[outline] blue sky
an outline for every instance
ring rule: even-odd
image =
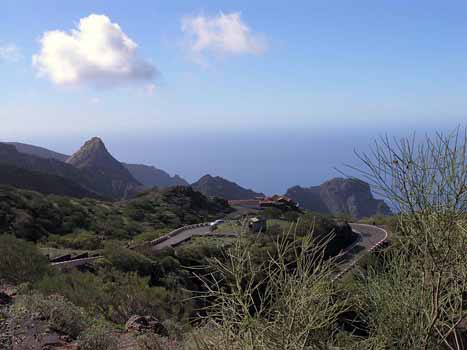
[[[398,135],[416,130],[451,128],[466,121],[467,104],[467,3],[463,1],[273,1],[119,1],[3,0],[0,6],[0,139],[37,143],[70,153],[87,138],[96,135],[103,137],[119,158],[155,164],[194,179],[206,172],[229,176],[247,186],[270,192],[298,183],[311,185],[332,174],[332,164],[339,165],[344,159],[343,150],[327,143],[325,135],[331,135],[334,144],[345,138],[359,138],[354,144],[363,145],[382,132],[391,132]],[[134,80],[138,63],[132,61],[128,75],[114,77],[110,71],[99,71],[100,81],[93,81],[86,72],[93,72],[94,66],[81,65],[83,75],[68,84],[58,83],[51,78],[57,61],[45,57],[41,40],[46,32],[61,30],[67,35],[92,14],[104,15],[138,46],[134,53],[138,59],[159,72]],[[193,19],[201,18],[210,24],[237,13],[241,25],[248,27],[247,41],[237,47],[221,35],[197,52],[192,41],[198,33],[194,25],[187,31],[182,30],[183,21],[193,24]],[[240,161],[246,152],[271,174],[267,181],[261,180],[264,176],[247,176],[232,165],[233,159]],[[325,169],[305,171],[294,155],[298,146],[302,157],[309,148],[310,163],[316,163],[316,150],[329,152]],[[44,58],[42,67],[49,75],[38,76],[40,66],[32,64],[33,54]],[[195,162],[186,162],[187,151],[191,158],[198,156],[211,160],[198,167]],[[255,133],[271,148],[254,147]],[[284,179],[284,163],[291,173],[299,172],[303,175]],[[271,158],[269,154],[281,154],[281,162]]]

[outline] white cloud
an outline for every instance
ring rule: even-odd
[[[137,81],[148,81],[153,79],[157,72],[155,67],[137,55],[138,45],[126,35],[118,24],[112,22],[107,16],[92,14],[89,16],[81,19],[77,28],[67,32],[57,30],[45,32],[40,40],[41,46],[41,51],[33,57],[33,63],[40,75],[48,78],[57,85],[69,85],[90,84],[100,86],[108,86]]]
[[[242,21],[240,13],[236,12],[235,13],[225,14],[221,13],[217,16],[213,17],[200,16],[186,17],[182,19],[182,31],[185,33],[189,48],[197,59],[202,59],[204,54],[231,55],[253,54],[258,55],[264,53],[266,49],[266,39],[260,35],[252,33],[251,29]]]
[[[15,62],[19,60],[21,55],[17,46],[13,44],[7,44],[5,45],[0,45],[0,61],[4,61]]]
[[[94,97],[90,99],[90,103],[93,104],[99,104],[101,101],[102,100],[98,97]]]
[[[152,83],[148,84],[145,88],[145,91],[147,95],[151,96],[155,94],[157,87],[154,83]]]

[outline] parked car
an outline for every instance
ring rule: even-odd
[[[209,225],[214,227],[224,223],[225,221],[220,219],[218,220],[217,220],[213,222],[209,223],[211,224]]]

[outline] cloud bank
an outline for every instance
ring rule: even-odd
[[[8,44],[4,45],[0,45],[0,61],[15,62],[19,60],[21,55],[17,46],[13,44]]]
[[[153,80],[157,73],[157,68],[137,55],[138,45],[124,33],[119,25],[112,22],[107,16],[92,14],[90,16],[80,19],[78,27],[68,32],[57,30],[45,32],[40,39],[41,49],[39,53],[33,56],[33,64],[36,68],[40,76],[46,77],[58,85],[73,85],[88,84],[107,87],[133,82],[147,82]]]
[[[196,58],[201,59],[205,55],[215,54],[216,55],[239,55],[250,54],[259,55],[265,52],[266,48],[266,40],[258,34],[252,33],[251,29],[242,21],[240,12],[225,14],[221,13],[217,16],[213,17],[200,16],[186,17],[182,19],[182,32],[185,34],[189,50],[194,54]]]

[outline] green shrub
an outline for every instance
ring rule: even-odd
[[[282,216],[282,212],[280,209],[272,207],[271,207],[264,209],[263,214],[266,218],[271,219],[280,219]]]
[[[93,329],[90,329],[78,339],[78,350],[118,350],[118,343],[116,339],[108,329],[102,327],[98,327]]]
[[[71,234],[62,236],[56,235],[51,235],[49,238],[49,242],[53,243],[58,246],[67,248],[71,249],[84,250],[95,250],[102,249],[103,247],[102,241],[96,234],[84,231],[76,234]]]
[[[65,274],[61,274],[47,275],[33,285],[35,289],[46,295],[53,295],[59,293],[76,305],[86,308],[90,311],[95,312],[105,312],[106,308],[105,307],[106,297],[102,279],[98,276],[91,273],[75,270]]]
[[[158,238],[170,232],[172,230],[168,229],[161,229],[157,230],[145,231],[137,235],[132,239],[137,242],[141,242],[150,241]]]
[[[65,274],[59,274],[51,276],[47,276],[34,285],[38,290],[47,295],[52,295],[59,293],[64,296],[74,304],[87,310],[91,313],[98,314],[108,320],[122,325],[132,316],[136,314],[143,315],[150,315],[162,320],[171,315],[175,317],[182,316],[191,311],[190,301],[186,300],[188,295],[180,291],[169,291],[162,287],[149,287],[149,278],[144,278],[135,273],[125,273],[114,270],[101,270],[98,275],[87,272],[76,271]]]
[[[137,272],[141,276],[150,276],[155,280],[158,276],[158,267],[156,263],[147,257],[132,250],[123,247],[115,243],[109,243],[105,245],[104,254],[105,258],[110,261],[115,268],[123,272]]]
[[[80,335],[86,326],[86,317],[82,310],[64,298],[57,295],[45,297],[41,294],[34,294],[30,295],[23,295],[17,298],[12,312],[18,316],[27,315],[30,317],[38,317],[47,320],[51,329],[65,334],[75,338]]]
[[[0,235],[0,279],[14,284],[18,284],[24,282],[31,282],[39,279],[49,271],[49,264],[47,258],[40,254],[34,244],[18,239],[10,235]]]

